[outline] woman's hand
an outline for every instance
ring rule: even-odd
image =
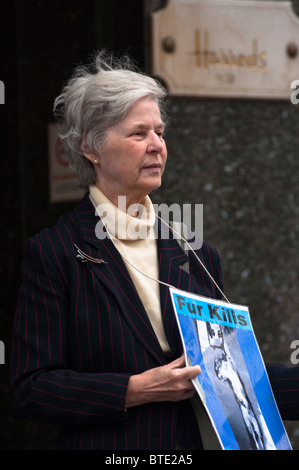
[[[201,373],[200,366],[185,367],[185,363],[184,356],[181,357],[166,365],[148,370],[140,374],[131,376],[129,380],[126,398],[126,408],[152,402],[165,401],[178,401],[191,398],[195,392],[193,384],[191,380]]]

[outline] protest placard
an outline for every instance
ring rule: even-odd
[[[261,353],[253,330],[248,307],[203,297],[171,287],[170,292],[181,335],[187,365],[201,365],[201,374],[193,381],[196,391],[193,401],[202,435],[204,447],[208,449],[237,450],[288,450],[292,449],[275,401]]]

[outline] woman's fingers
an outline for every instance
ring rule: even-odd
[[[148,370],[140,374],[132,376],[129,381],[126,402],[127,407],[145,403],[161,401],[178,401],[192,397],[195,391],[193,386],[192,379],[199,375],[201,371],[200,366],[185,367],[184,355],[166,365]]]
[[[182,376],[186,376],[186,378],[194,378],[201,373],[201,369],[199,365],[191,366],[186,366],[185,361],[184,354],[177,359],[173,361],[164,367],[168,367],[168,366],[173,369],[177,369],[181,370],[182,374]]]
[[[191,391],[193,395],[194,389],[192,379],[199,375],[201,371],[199,366],[186,367],[185,364],[184,357],[181,357],[166,365],[151,370],[152,378],[152,391],[155,390],[160,400],[167,401],[178,401],[186,398],[186,393],[189,397]]]

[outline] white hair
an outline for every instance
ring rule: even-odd
[[[70,162],[70,166],[77,176],[81,187],[87,189],[91,184],[95,184],[96,176],[93,164],[84,156],[83,151],[98,155],[101,151],[108,129],[122,121],[133,104],[143,97],[150,97],[158,104],[161,114],[164,114],[162,103],[166,95],[166,91],[158,81],[151,77],[144,74],[136,68],[128,57],[116,60],[111,56],[107,56],[104,52],[98,52],[90,68],[78,67],[54,103],[54,116],[59,120],[59,136]]]

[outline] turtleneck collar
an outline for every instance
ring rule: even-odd
[[[89,197],[108,232],[110,236],[122,240],[132,241],[141,240],[154,237],[155,211],[149,196],[146,196],[140,204],[135,204],[129,207],[128,211],[126,212],[125,196],[120,196],[118,199],[118,206],[116,206],[95,186],[89,186]],[[129,215],[129,213],[135,214],[135,216]]]

